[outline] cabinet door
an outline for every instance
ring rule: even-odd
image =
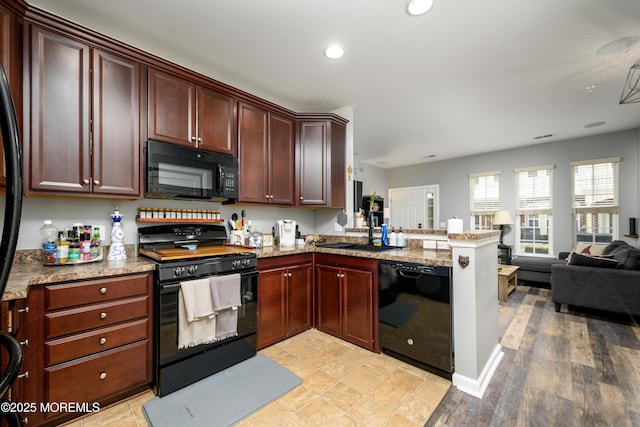
[[[269,160],[268,151],[268,113],[264,110],[249,104],[239,103],[238,108],[239,168],[240,177],[239,202],[267,203],[269,199],[268,186],[268,164]]]
[[[344,125],[333,122],[331,123],[330,154],[328,157],[330,160],[330,182],[328,192],[330,195],[328,198],[328,204],[334,208],[346,208],[346,127]]]
[[[90,191],[91,168],[89,146],[89,125],[90,109],[89,102],[90,78],[89,74],[90,50],[88,45],[45,30],[33,25],[31,29],[30,139],[25,142],[25,173],[28,183],[28,189],[38,191],[61,191],[75,193],[86,193]]]
[[[343,268],[342,271],[344,275],[343,282],[343,338],[348,341],[366,348],[373,349],[373,274],[371,271]]]
[[[235,126],[235,102],[234,98],[204,87],[197,86],[197,121],[198,135],[197,147],[204,150],[218,152],[235,156],[237,155],[237,148]]]
[[[135,61],[94,49],[93,54],[93,134],[92,155],[93,163],[92,184],[94,193],[137,196],[141,196],[140,173],[140,81],[141,65]]]
[[[286,268],[279,268],[260,272],[258,276],[259,285],[258,302],[257,348],[261,349],[279,341],[287,337],[286,316]]]
[[[270,113],[269,122],[269,193],[270,195],[269,202],[275,204],[294,205],[295,177],[295,121],[279,116]]]
[[[183,145],[195,148],[196,137],[195,132],[195,107],[196,85],[186,80],[150,68],[148,83],[148,95],[149,99],[148,114],[148,135],[150,139]]]
[[[287,285],[287,310],[288,314],[287,331],[287,335],[291,336],[311,328],[313,321],[313,297],[312,293],[313,277],[313,272],[312,263],[288,268],[289,279]]]
[[[338,337],[342,337],[342,332],[341,325],[342,321],[341,317],[341,285],[340,270],[334,267],[323,265],[316,265],[315,274],[316,272],[316,328],[323,331]]]
[[[298,205],[326,205],[327,201],[326,190],[326,174],[327,166],[326,162],[327,140],[327,122],[323,121],[315,122],[300,122],[300,131],[298,149]]]

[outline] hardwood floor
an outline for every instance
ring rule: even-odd
[[[624,316],[563,306],[560,313],[555,312],[550,290],[520,285],[509,297],[507,302],[500,303],[499,328],[503,350],[505,354],[483,398],[478,399],[451,387],[428,421],[427,426],[640,426],[640,319]]]

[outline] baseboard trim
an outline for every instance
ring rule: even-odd
[[[500,344],[497,344],[489,359],[485,365],[478,379],[470,378],[457,373],[454,373],[452,377],[452,383],[461,391],[481,399],[483,396],[489,384],[491,379],[504,355]]]

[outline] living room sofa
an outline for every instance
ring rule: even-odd
[[[594,256],[590,254],[572,252],[568,263],[556,264],[551,265],[551,281],[552,299],[555,304],[556,311],[560,311],[562,303],[575,306],[631,315],[640,316],[640,249],[634,247],[623,241],[614,241],[605,248],[601,256]]]

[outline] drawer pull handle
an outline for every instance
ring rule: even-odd
[[[20,309],[18,309],[18,312],[21,313],[27,313],[29,312],[29,308],[27,305],[27,307]]]
[[[408,345],[413,346],[414,344],[414,340],[410,338],[408,339],[407,340]]]
[[[107,290],[107,288],[106,287],[102,287],[101,289],[100,287],[100,293],[102,294],[106,294]]]
[[[100,344],[103,345],[107,342],[107,339],[103,337],[101,337],[99,341]]]
[[[24,346],[28,346],[29,344],[29,340],[27,339],[23,340],[25,341],[20,341],[19,344]]]
[[[100,315],[100,319],[105,319],[107,317],[107,313],[105,312],[101,312]]]
[[[107,373],[105,372],[100,373],[100,377],[99,375],[100,380],[102,380],[106,379],[107,375]]]
[[[22,374],[20,374],[16,377],[19,378],[28,378],[29,376],[29,371],[26,371]]]

